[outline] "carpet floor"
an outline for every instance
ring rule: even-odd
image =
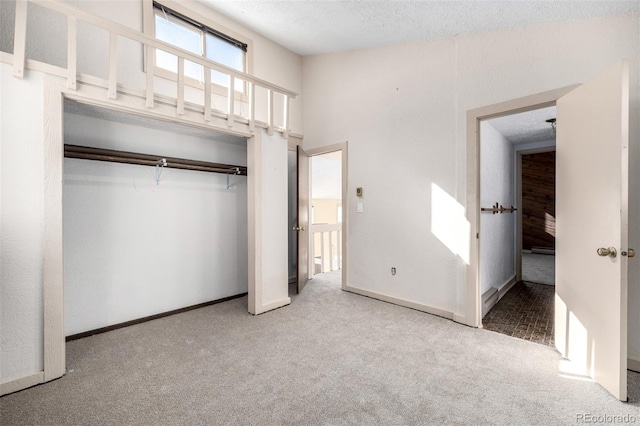
[[[248,314],[246,297],[67,343],[67,375],[57,380],[0,398],[0,424],[7,425],[321,425],[373,424],[547,425],[579,424],[587,416],[627,416],[640,423],[640,374],[628,373],[630,403],[619,402],[597,384],[585,378],[563,373],[560,355],[552,348],[481,329],[468,328],[453,321],[341,291],[338,272],[315,277],[289,306],[255,317]]]

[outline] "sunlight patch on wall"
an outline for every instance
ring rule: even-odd
[[[556,228],[556,222],[555,217],[550,214],[546,212],[545,213],[545,232],[555,238]]]
[[[468,265],[470,253],[470,224],[465,215],[465,208],[450,195],[436,184],[432,182],[431,195],[431,232],[454,254],[458,256]]]

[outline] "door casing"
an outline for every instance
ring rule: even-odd
[[[467,275],[465,297],[465,317],[455,316],[455,320],[473,327],[482,328],[480,276],[479,270],[480,264],[480,189],[480,121],[530,111],[555,105],[557,100],[580,85],[573,85],[499,103],[467,111],[467,219],[470,225],[470,244],[469,263],[467,267]]]
[[[307,150],[307,154],[311,157],[338,151],[341,151],[342,165],[342,188],[341,192],[342,198],[342,245],[341,249],[342,257],[341,283],[343,291],[348,285],[348,244],[349,234],[348,230],[349,216],[348,181],[348,141],[338,143],[309,150]],[[309,238],[309,244],[306,248],[309,254],[311,251],[312,238]],[[314,260],[309,257],[309,271],[313,271],[311,263]],[[314,184],[310,181],[310,187]],[[309,195],[309,200],[312,200]]]

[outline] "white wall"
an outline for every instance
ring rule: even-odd
[[[492,287],[499,288],[515,277],[515,260],[516,254],[515,235],[516,213],[492,214],[488,211],[480,214],[480,277],[482,294]],[[512,144],[491,125],[489,121],[482,121],[481,125],[480,182],[480,206],[485,207],[491,207],[497,202],[505,207],[515,206],[514,158]]]
[[[0,179],[2,191],[0,202],[0,382],[15,377],[21,377],[43,370],[43,290],[44,242],[43,184],[44,180],[43,131],[43,105],[42,74],[30,73],[25,80],[14,79],[11,66],[0,64],[0,153]]]
[[[168,169],[162,170],[160,184],[156,185],[154,167],[71,159],[65,159],[64,170],[65,333],[69,335],[247,292],[247,206],[246,177],[234,176],[230,190],[226,190],[226,174]],[[242,138],[240,143],[218,142],[214,133],[208,138],[187,135],[73,114],[65,114],[65,143],[178,157],[237,165],[246,165],[246,141]]]
[[[631,58],[631,224],[631,244],[640,245],[638,153],[639,95],[640,16],[637,12],[625,15],[532,26],[441,40],[306,57],[303,61],[305,149],[311,149],[334,141],[349,140],[349,196],[353,197],[349,235],[349,285],[449,311],[465,317],[466,261],[459,253],[463,241],[455,241],[454,227],[443,229],[441,237],[451,234],[450,248],[434,235],[430,221],[439,207],[431,203],[431,188],[438,188],[451,196],[449,208],[463,208],[466,202],[466,112],[471,109],[586,81],[622,58]],[[630,269],[630,353],[640,354],[640,286],[637,262]],[[365,189],[365,213],[355,214],[355,188],[361,186]],[[391,280],[389,266],[398,266],[398,275]]]

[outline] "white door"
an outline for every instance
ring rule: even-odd
[[[309,181],[310,165],[310,159],[308,154],[299,146],[297,148],[297,172],[298,182],[297,180],[298,196],[297,202],[298,208],[298,225],[293,229],[298,233],[297,256],[297,294],[301,291],[309,280],[309,237],[310,233],[309,202],[310,185]]]
[[[555,343],[561,354],[570,361],[560,368],[568,368],[567,373],[590,376],[620,400],[627,400],[627,267],[629,250],[627,210],[628,188],[629,96],[629,65],[626,59],[561,98],[557,102],[556,276]]]

